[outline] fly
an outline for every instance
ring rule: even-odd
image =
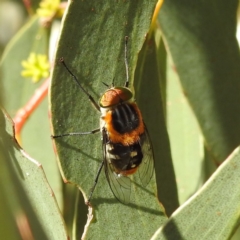
[[[127,204],[130,202],[131,188],[131,180],[129,177],[134,174],[138,173],[142,184],[145,188],[151,179],[154,171],[154,163],[153,152],[149,135],[141,113],[133,97],[132,91],[128,88],[129,84],[129,74],[127,52],[128,37],[126,35],[125,40],[125,56],[126,80],[123,87],[117,86],[110,87],[100,98],[98,104],[94,99],[83,87],[77,78],[68,67],[62,57],[60,60],[65,68],[82,91],[89,99],[97,111],[101,113],[100,120],[100,128],[87,132],[76,132],[52,136],[52,138],[57,138],[66,136],[94,134],[101,131],[102,137],[102,143],[103,159],[98,171],[88,198],[85,204],[90,205],[90,201],[98,181],[99,176],[103,167],[104,167],[107,180],[114,195],[120,202]]]

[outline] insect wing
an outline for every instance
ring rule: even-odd
[[[116,174],[112,168],[112,165],[106,161],[105,164],[105,172],[108,182],[113,193],[117,199],[121,202],[125,204],[127,204],[130,202],[131,186],[131,181],[128,177],[121,175]]]
[[[145,130],[144,134],[142,134],[140,138],[141,148],[143,156],[142,162],[139,167],[138,170],[139,176],[141,180],[143,186],[147,186],[147,185],[151,179],[154,171],[154,160],[153,151],[150,138],[147,130],[145,126]]]
[[[119,174],[116,173],[114,167],[109,160],[110,159],[107,159],[106,145],[110,143],[107,143],[107,135],[105,131],[103,131],[103,144],[104,164],[106,177],[110,187],[113,193],[117,199],[121,202],[125,204],[127,204],[130,202],[131,188],[131,180],[126,176]]]

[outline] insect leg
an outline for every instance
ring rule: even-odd
[[[88,97],[91,102],[95,108],[96,110],[100,111],[100,108],[98,104],[94,99],[82,86],[77,78],[72,72],[66,64],[63,58],[59,58],[61,59],[59,60],[63,65],[68,72],[72,77],[79,87]]]
[[[94,134],[98,132],[100,132],[100,128],[96,129],[95,129],[91,131],[85,132],[75,132],[63,134],[57,135],[51,135],[51,138],[55,138],[53,139],[67,136],[82,135],[87,135]]]
[[[91,192],[90,193],[87,202],[86,200],[86,205],[90,205],[90,201],[96,186],[100,175],[102,169],[104,164],[104,162],[103,160],[97,172],[96,178],[95,178],[93,187],[91,188]]]

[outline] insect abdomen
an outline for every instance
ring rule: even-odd
[[[125,146],[121,144],[113,144],[109,142],[106,146],[107,158],[110,163],[114,166],[115,172],[119,174],[126,175],[133,174],[137,169],[140,164],[141,164],[143,156],[140,144],[138,143],[129,146]]]

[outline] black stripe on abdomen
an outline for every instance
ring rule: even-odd
[[[112,110],[112,120],[113,128],[118,132],[122,134],[129,132],[130,132],[135,129],[139,126],[139,117],[138,113],[132,104],[126,103],[124,103],[117,106],[117,107]]]

